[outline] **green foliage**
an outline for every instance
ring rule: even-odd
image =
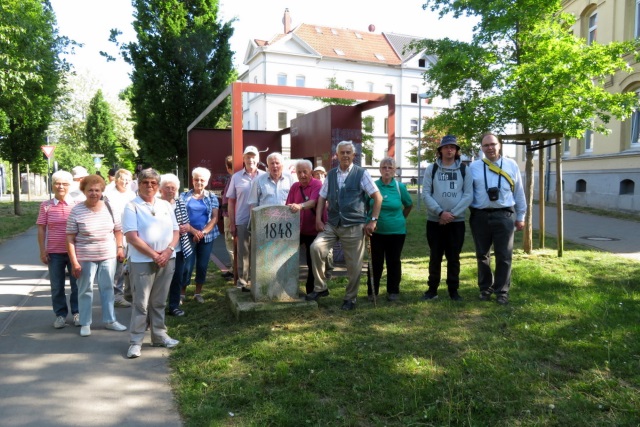
[[[108,104],[104,98],[101,90],[98,90],[96,94],[91,100],[86,122],[86,130],[87,146],[91,154],[104,154],[103,163],[110,164],[116,163],[116,137],[113,118]]]
[[[218,0],[179,1],[175,0],[134,0],[136,12],[133,25],[137,35],[137,42],[132,42],[121,46],[121,53],[125,61],[133,66],[132,83],[129,94],[135,124],[134,131],[141,147],[140,156],[144,161],[161,170],[169,170],[179,165],[182,169],[186,167],[187,157],[186,128],[227,86],[233,66],[229,40],[233,32],[231,22],[223,23],[218,21]],[[228,108],[227,101],[212,111],[199,125],[212,128]],[[116,41],[118,30],[112,30],[112,40]]]
[[[605,82],[616,70],[630,71],[624,55],[635,50],[636,42],[585,45],[585,41],[575,37],[568,30],[575,18],[561,12],[561,2],[557,0],[486,1],[482,0],[428,0],[423,7],[445,14],[476,16],[479,20],[470,43],[448,40],[421,40],[413,45],[439,57],[437,63],[424,74],[436,95],[446,98],[456,96],[460,100],[454,107],[445,109],[432,124],[474,141],[479,135],[489,130],[501,133],[509,124],[520,123],[525,133],[550,131],[576,137],[580,136],[588,129],[603,133],[608,132],[607,125],[612,116],[621,119],[630,116],[639,103],[634,93],[609,93],[605,88]]]

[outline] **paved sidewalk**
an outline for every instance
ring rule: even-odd
[[[567,210],[564,210],[564,240],[594,247],[606,251],[619,254],[624,257],[640,261],[640,222],[621,220]],[[557,237],[557,214],[556,207],[545,207],[546,234]],[[539,206],[535,205],[533,211],[533,228],[538,229]]]
[[[169,383],[169,374],[166,348],[151,348],[148,334],[139,359],[126,359],[129,332],[107,331],[103,326],[98,292],[94,289],[94,304],[92,336],[84,338],[79,336],[79,328],[70,324],[62,329],[54,329],[52,324],[55,317],[51,307],[50,290],[46,266],[40,263],[35,227],[25,233],[0,245],[0,425],[45,427],[66,426],[181,426],[182,422],[178,414]],[[117,319],[124,325],[129,326],[130,308],[116,308]],[[70,315],[66,321],[73,321]]]

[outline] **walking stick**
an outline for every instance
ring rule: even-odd
[[[372,277],[371,256],[371,247],[370,236],[366,235],[367,258],[367,269],[368,287],[371,287],[373,299],[374,307],[377,307],[377,298],[373,281]]]

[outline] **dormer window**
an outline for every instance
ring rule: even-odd
[[[338,31],[337,30],[332,28],[331,30],[332,34],[336,36],[338,35]]]
[[[322,28],[318,27],[315,27],[315,29],[316,33],[321,34],[323,34]]]
[[[376,53],[373,55],[380,61],[384,61],[385,59],[385,58],[382,54]]]
[[[356,32],[357,33],[354,33],[356,38],[359,39],[363,39],[362,35],[361,34]]]
[[[424,58],[420,58],[418,64],[419,67],[421,68],[425,68],[426,66],[426,59]]]
[[[341,49],[334,49],[334,51],[337,55],[344,56],[345,56],[344,50],[343,52]]]

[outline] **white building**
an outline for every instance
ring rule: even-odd
[[[419,108],[419,94],[428,93],[428,88],[424,86],[423,72],[435,59],[420,52],[404,51],[404,46],[419,37],[387,33],[378,33],[325,26],[305,24],[292,28],[288,9],[284,11],[283,33],[275,35],[270,41],[255,39],[250,41],[243,62],[248,68],[239,78],[242,82],[327,89],[332,78],[338,84],[353,91],[379,93],[393,93],[396,97],[396,161],[404,180],[417,176],[417,167],[410,165],[404,154],[417,142],[420,108],[423,117],[431,115],[440,108],[450,106],[449,100],[436,99],[429,105],[424,100]],[[321,102],[310,98],[282,95],[268,95],[250,93],[243,100],[243,128],[254,130],[276,130],[289,127],[292,119],[324,107]],[[386,155],[387,141],[387,108],[379,108],[365,113],[374,116],[374,159],[365,159],[365,165],[373,166]],[[283,154],[287,157],[288,141],[283,141]]]

